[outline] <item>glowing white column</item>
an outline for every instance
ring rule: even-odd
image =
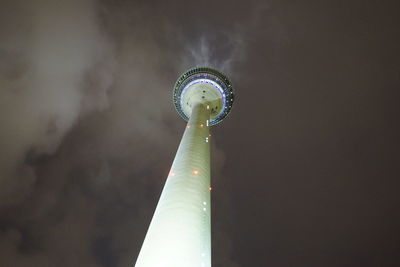
[[[211,226],[210,221],[211,217],[210,200],[210,164],[209,127],[210,111],[207,105],[197,103],[194,107],[180,144],[150,225],[140,252],[135,267],[211,267]]]

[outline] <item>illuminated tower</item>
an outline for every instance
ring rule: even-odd
[[[209,127],[222,121],[231,110],[234,98],[232,87],[226,76],[213,69],[205,67],[199,67],[187,71],[176,82],[173,93],[173,99],[175,107],[180,116],[188,122],[157,206],[136,263],[135,267],[211,267],[211,212],[210,193],[211,189],[210,180],[210,140]]]

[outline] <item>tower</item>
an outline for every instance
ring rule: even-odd
[[[200,67],[189,70],[179,77],[173,91],[173,99],[176,110],[184,120],[188,122],[160,198],[138,257],[135,267],[211,267],[211,212],[210,193],[211,189],[210,180],[210,144],[211,136],[209,132],[209,127],[222,121],[230,111],[234,100],[234,96],[231,84],[225,75],[211,68]]]

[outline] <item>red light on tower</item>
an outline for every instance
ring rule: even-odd
[[[195,170],[194,169],[193,174],[198,175],[199,173],[199,171],[198,170]]]

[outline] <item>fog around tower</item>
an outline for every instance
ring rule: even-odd
[[[356,1],[332,4],[322,1],[216,1],[38,0],[1,0],[0,5],[0,266],[27,267],[45,266],[124,267],[134,264],[185,126],[172,104],[172,88],[176,80],[186,69],[199,65],[209,65],[222,71],[230,78],[236,90],[236,101],[231,113],[221,124],[213,127],[212,176],[212,227],[213,267],[279,266],[283,267],[398,266],[398,176],[398,74],[397,9],[389,3],[360,3]]]

